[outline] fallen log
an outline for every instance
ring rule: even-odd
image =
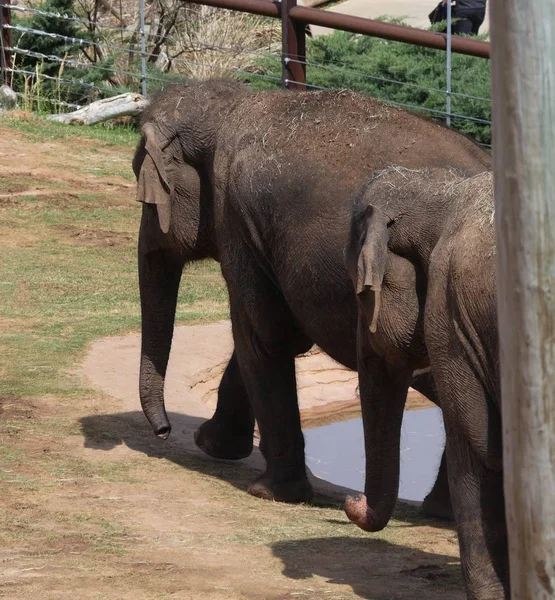
[[[9,86],[5,85],[0,85],[0,110],[8,110],[16,107],[17,103],[17,96]]]
[[[132,93],[126,93],[113,97],[99,100],[92,103],[73,112],[69,113],[54,115],[50,115],[48,119],[66,124],[85,125],[90,125],[94,124],[118,117],[139,115],[145,109],[149,102],[145,97],[140,94]]]

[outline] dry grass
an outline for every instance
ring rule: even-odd
[[[187,3],[177,0],[158,0],[147,5],[145,18],[148,28],[147,51],[157,54],[156,65],[164,71],[170,71],[198,79],[231,76],[233,70],[251,71],[255,68],[259,54],[273,51],[280,48],[280,22],[274,19],[206,6]],[[105,29],[100,29],[100,35],[107,44],[121,48],[122,50],[106,49],[106,53],[116,53],[116,62],[122,70],[130,70],[125,50],[129,46],[138,47],[138,29],[139,15],[137,2],[124,0],[113,6],[120,13],[126,23],[138,26],[123,34]],[[113,14],[101,8],[99,22],[102,26],[120,24]],[[82,17],[91,11],[94,0],[80,0]],[[135,81],[124,76],[115,76],[120,84],[127,85]]]
[[[192,78],[203,80],[213,77],[232,76],[235,70],[252,71],[258,57],[262,53],[272,52],[280,40],[279,26],[275,20],[201,5],[186,5],[185,16],[181,26],[176,28],[174,36],[174,51],[184,62],[175,62],[175,70]]]

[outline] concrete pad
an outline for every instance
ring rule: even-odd
[[[429,14],[438,3],[433,0],[347,0],[324,10],[355,16],[372,19],[376,19],[381,16],[403,17],[407,25],[427,29],[430,25],[428,17]],[[333,33],[333,29],[310,25],[313,36]],[[489,29],[489,21],[487,15],[484,23],[480,29],[480,33],[486,33]]]

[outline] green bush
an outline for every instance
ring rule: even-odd
[[[332,34],[309,39],[307,46],[307,80],[310,85],[335,89],[348,88],[367,93],[373,97],[397,103],[428,109],[427,114],[434,116],[434,111],[445,112],[446,60],[445,52],[339,31]],[[452,62],[452,113],[486,121],[491,120],[490,91],[490,63],[486,60],[453,53]],[[452,126],[483,144],[491,144],[491,129],[489,124],[464,119],[452,118]],[[279,76],[281,68],[277,60],[261,59],[260,70],[267,75]],[[247,77],[251,84],[258,89],[276,87],[280,84],[252,77]],[[455,95],[456,93],[483,98],[487,101]]]
[[[14,31],[14,45],[21,49],[54,56],[63,57],[67,54],[71,54],[75,50],[76,45],[62,39],[25,32]],[[27,16],[24,12],[22,17],[17,11],[13,16],[17,24],[33,29],[70,37],[79,37],[77,22],[66,20],[39,14],[31,14]],[[60,64],[56,61],[46,61],[32,56],[18,55],[18,63],[21,68],[34,71],[39,63],[42,74],[56,77]],[[46,0],[36,8],[46,12],[66,14],[74,17],[73,6],[73,0]]]

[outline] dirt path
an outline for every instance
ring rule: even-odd
[[[169,374],[168,406],[174,429],[169,441],[162,442],[153,436],[139,410],[136,395],[138,334],[106,339],[93,343],[82,368],[89,384],[101,389],[95,397],[62,404],[49,397],[29,404],[19,399],[3,398],[4,444],[8,439],[14,449],[36,458],[23,462],[15,456],[3,470],[0,596],[16,600],[38,597],[46,599],[100,599],[281,600],[293,598],[347,600],[357,598],[372,600],[401,599],[462,600],[455,532],[422,520],[412,507],[401,508],[388,528],[376,535],[365,534],[349,523],[335,500],[345,492],[318,481],[316,506],[290,506],[253,499],[245,491],[248,482],[263,465],[257,449],[249,459],[232,464],[207,458],[193,444],[192,433],[211,411],[183,381],[207,369],[206,355],[218,337],[222,353],[230,349],[226,341],[227,322],[208,326],[178,329],[174,344],[190,351],[187,363],[175,352]]]

